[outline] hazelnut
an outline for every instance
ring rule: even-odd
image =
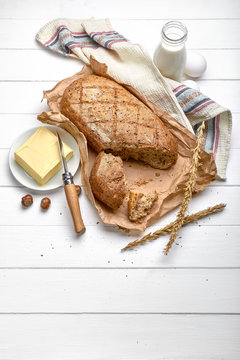
[[[81,187],[79,185],[75,185],[75,186],[77,193],[78,197],[81,193]]]
[[[41,200],[41,204],[40,205],[42,209],[47,210],[49,207],[51,203],[51,200],[48,198],[46,197]]]
[[[24,207],[28,207],[32,205],[33,201],[33,197],[29,194],[28,194],[23,197],[22,198],[21,202]]]

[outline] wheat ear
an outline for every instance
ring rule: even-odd
[[[196,144],[196,146],[193,151],[193,155],[189,173],[189,179],[185,187],[184,198],[179,210],[176,221],[172,227],[171,232],[170,239],[165,248],[163,252],[167,255],[173,244],[176,238],[177,234],[183,223],[184,217],[188,207],[188,205],[192,197],[192,193],[195,187],[197,176],[197,169],[199,165],[200,155],[203,137],[203,131],[205,127],[205,122],[203,122],[198,129]]]
[[[150,233],[146,235],[140,239],[131,242],[125,246],[122,250],[123,251],[128,250],[126,249],[131,249],[139,245],[142,245],[153,240],[155,240],[161,236],[162,235],[171,232],[172,228],[174,224],[177,220],[175,220],[175,221],[158,230],[153,233]],[[184,226],[192,222],[211,214],[222,211],[226,204],[221,203],[203,210],[185,217],[184,218],[183,225],[181,226]]]

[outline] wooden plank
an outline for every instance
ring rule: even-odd
[[[81,198],[88,231],[81,239],[75,236],[61,189],[48,193],[53,201],[48,213],[43,214],[38,207],[42,194],[34,194],[34,206],[24,212],[20,205],[20,199],[26,189],[16,188],[14,180],[0,188],[2,224],[0,220],[0,266],[31,267],[64,267],[60,269],[0,269],[0,359],[116,359],[155,359],[238,360],[240,351],[239,338],[240,325],[239,316],[239,280],[240,270],[229,267],[239,266],[239,186],[221,186],[217,183],[193,199],[190,212],[221,201],[228,201],[228,206],[223,213],[214,215],[196,224],[182,229],[170,257],[162,257],[163,242],[157,241],[144,248],[125,254],[119,252],[120,245],[134,238],[101,224],[85,195]],[[68,75],[68,66],[62,63],[65,59],[44,50],[35,42],[34,37],[39,28],[51,19],[58,17],[73,17],[73,13],[86,18],[95,14],[99,17],[112,16],[114,26],[119,32],[153,50],[158,41],[162,24],[170,18],[182,17],[189,30],[188,47],[200,50],[207,58],[209,67],[200,85],[202,90],[237,113],[237,120],[240,114],[239,103],[238,58],[240,36],[239,31],[240,8],[238,0],[203,1],[198,4],[185,0],[163,4],[153,0],[149,4],[123,1],[116,8],[110,0],[96,1],[73,0],[69,3],[62,0],[35,2],[17,0],[13,2],[1,1],[0,28],[1,48],[34,49],[36,56],[29,50],[26,62],[22,51],[7,51],[8,61],[1,56],[5,69],[0,78],[11,82],[0,84],[1,108],[0,120],[8,113],[0,138],[0,146],[8,148],[16,136],[35,121],[34,114],[47,109],[44,103],[40,104],[43,90],[53,86],[55,82],[29,83],[25,86],[11,80],[37,80],[51,69],[50,75],[57,75],[44,80],[56,80]],[[225,185],[238,183],[238,164],[233,166],[229,164],[231,175]],[[4,312],[43,312],[50,310],[56,315],[30,314],[26,315],[4,314]],[[239,149],[238,125],[235,121],[232,147]],[[12,130],[11,116],[18,117],[27,113],[27,117]],[[175,217],[176,211],[157,223],[153,229]],[[193,312],[205,315],[181,315],[176,312]],[[0,155],[5,156],[1,165],[6,168],[6,148]],[[228,267],[220,269],[196,269],[203,266],[210,267]],[[130,18],[143,18],[148,20],[126,20],[126,15]],[[42,70],[46,65],[43,55],[48,59],[48,70]],[[196,268],[174,270],[175,266]],[[231,154],[231,160],[236,164],[237,155]],[[162,17],[160,21],[149,21],[153,17]],[[227,76],[234,81],[218,81]],[[13,72],[5,77],[11,65]],[[65,269],[74,265],[80,269]],[[207,80],[215,77],[217,81],[211,82]],[[155,314],[166,311],[171,314]],[[20,17],[21,20],[6,20]],[[7,173],[7,180],[12,181]]]
[[[227,167],[227,180],[223,182],[224,181],[216,181],[211,184],[211,186],[231,186],[240,185],[240,173],[236,171],[237,168],[239,163],[240,153],[240,149],[231,149],[229,160]],[[2,170],[2,176],[0,179],[0,186],[14,186],[19,185],[15,179],[12,175],[9,168],[9,162],[8,158],[9,154],[9,149],[0,149],[0,166]],[[80,179],[77,181],[81,183]]]
[[[209,80],[224,79],[228,80],[232,79],[233,80],[240,79],[240,73],[238,65],[240,61],[240,51],[235,49],[227,50],[217,50],[219,49],[208,50],[202,49],[204,50],[193,50],[204,56],[207,62],[207,68],[205,72],[202,77],[196,80],[198,83],[198,80]]]
[[[221,359],[230,360],[238,360],[240,351],[239,338],[240,325],[239,316],[183,315],[133,315],[129,314],[119,315],[90,315],[83,314],[79,315],[1,315],[0,327],[1,337],[0,358],[16,360],[22,359],[29,360],[37,360],[48,359],[57,360],[61,359],[68,360],[76,359],[91,360],[103,359],[107,360],[118,359],[125,359],[138,360],[142,359],[177,360],[189,359],[204,360],[217,360]]]
[[[65,196],[62,188],[48,192],[38,192],[31,191],[25,188],[18,187],[14,188],[8,187],[0,187],[1,208],[5,210],[1,213],[0,221],[0,225],[9,226],[16,225],[27,226],[31,225],[38,226],[49,225],[53,226],[72,225],[72,220],[66,202]],[[228,204],[227,208],[222,212],[202,219],[200,224],[207,225],[240,225],[239,219],[240,205],[240,187],[230,186],[231,187],[218,186],[206,188],[203,192],[195,195],[189,206],[189,213],[198,211],[221,202],[224,202]],[[83,191],[80,200],[84,222],[88,225],[94,225],[100,221],[96,211],[91,204]],[[34,200],[34,204],[29,208],[23,209],[21,205],[21,197],[28,193],[33,194]],[[45,196],[50,197],[52,201],[51,206],[47,212],[42,212],[40,208],[40,199]],[[174,220],[176,211],[174,210],[156,223],[159,226],[165,225]],[[75,181],[76,185],[80,174],[76,174]]]
[[[70,59],[51,52],[24,50],[0,50],[1,63],[2,65],[0,69],[0,78],[3,80],[15,80],[19,81],[34,80],[38,80],[51,81],[60,80],[69,76],[81,70],[83,63],[76,59]],[[240,61],[240,50],[224,50],[202,50],[198,51],[207,59],[207,70],[201,79],[240,79],[240,70],[238,65]],[[38,62],[42,64],[36,68]],[[150,50],[151,57],[154,51]]]
[[[19,135],[29,129],[35,127],[40,126],[43,124],[41,122],[37,120],[37,114],[0,114],[0,124],[4,124],[4,128],[0,133],[0,144],[1,148],[10,148],[11,146]],[[9,112],[13,111],[9,108]]]
[[[240,133],[240,113],[233,113],[232,116],[232,129],[231,144],[231,148],[240,148],[240,142],[238,134]]]
[[[239,48],[240,35],[238,31],[239,25],[239,19],[233,20],[220,19],[216,20],[206,18],[199,20],[195,18],[189,20],[187,19],[181,20],[188,29],[188,38],[185,46],[189,49],[223,49]],[[160,20],[126,20],[110,19],[113,27],[133,42],[139,43],[148,49],[154,49],[160,41],[162,28],[166,22],[171,20],[172,18],[168,19]],[[207,34],[207,38],[204,36],[202,31],[203,27],[206,34]]]
[[[240,185],[240,174],[236,169],[238,165],[237,164],[239,163],[240,149],[231,149],[230,151],[229,158],[227,166],[226,175],[227,178],[226,181],[215,181],[209,186],[221,186],[226,185],[224,186]]]
[[[67,269],[0,269],[0,288],[1,292],[0,303],[0,312],[15,313],[51,312],[64,313],[103,312],[110,313],[114,312],[121,313],[140,313],[145,312],[170,313],[240,313],[240,289],[238,285],[240,280],[240,269]]]
[[[64,78],[68,77],[80,71],[84,65],[81,61],[71,58],[70,59],[52,52],[48,51],[20,50],[0,50],[0,54],[2,66],[0,72],[0,78],[3,80],[36,80],[59,81]],[[41,64],[41,65],[36,68],[36,64]]]
[[[160,4],[155,0],[149,0],[148,4],[142,3],[138,3],[136,8],[136,2],[124,0],[116,7],[113,5],[111,0],[103,0],[101,4],[96,0],[87,3],[83,0],[71,0],[71,7],[66,1],[61,0],[50,2],[46,0],[34,3],[30,0],[25,0],[23,7],[20,0],[14,1],[14,7],[12,2],[2,2],[1,7],[1,18],[9,18],[13,19],[17,18],[35,18],[37,19],[46,18],[46,7],[49,19],[61,17],[70,18],[76,18],[76,14],[83,15],[85,19],[91,17],[96,13],[98,18],[106,18],[106,8],[108,16],[119,18],[126,18],[126,16],[131,19],[141,18],[145,19],[168,18],[171,13],[171,19],[192,18],[240,18],[240,12],[237,0],[229,0],[228,2],[224,0],[216,1],[211,1],[203,0],[193,6],[191,0],[184,0],[180,3],[176,0],[172,0],[170,9],[168,4]]]
[[[239,88],[240,88],[238,80],[232,81],[224,80],[226,81],[216,80],[209,81],[207,80],[200,80],[199,79],[198,84],[202,93],[208,96],[220,105],[229,109],[233,112],[240,112],[240,108],[238,100],[239,96]]]
[[[45,101],[41,102],[43,95],[43,90],[49,90],[55,86],[56,82],[0,82],[0,96],[2,100],[1,113],[33,113],[35,114],[40,113],[43,111],[48,111],[48,107]]]
[[[240,37],[239,30],[239,19],[217,19],[219,20],[205,18],[203,19],[193,19],[189,20],[185,19],[183,21],[188,30],[188,34],[187,47],[193,49],[206,49],[216,48],[224,49],[239,48]],[[0,48],[9,49],[37,49],[42,51],[43,47],[38,44],[35,40],[35,36],[40,29],[51,19],[51,16],[41,20],[37,19],[0,19],[0,33],[1,41]],[[160,41],[160,36],[161,30],[164,24],[171,19],[155,20],[124,19],[118,19],[110,18],[113,28],[133,42],[142,44],[145,48],[154,49]],[[201,34],[203,27],[206,34],[208,34],[207,38]],[[159,19],[161,16],[161,11],[158,15]],[[53,20],[56,16],[55,14],[52,18]],[[18,37],[14,36],[17,32]]]
[[[81,268],[101,267],[110,268],[147,268],[201,267],[240,267],[240,226],[203,226],[199,220],[198,224],[189,225],[181,230],[176,240],[171,253],[167,257],[163,255],[163,250],[169,238],[168,234],[146,245],[127,252],[120,251],[127,243],[140,237],[136,234],[127,236],[121,232],[99,224],[88,226],[85,234],[79,239],[74,238],[71,226],[61,226],[61,235],[59,235],[59,226],[42,226],[41,228],[33,226],[10,226],[0,227],[1,238],[0,243],[0,267],[37,267],[44,268],[48,267]],[[158,226],[151,226],[151,232],[157,230]]]
[[[30,82],[0,82],[0,96],[2,100],[1,107],[1,114],[11,113],[15,114],[20,113],[39,113],[43,111],[49,111],[45,100],[41,103],[43,95],[43,90],[47,90],[51,89],[55,86],[56,82],[28,81]],[[223,106],[228,107],[233,112],[240,112],[240,104],[238,100],[239,96],[240,81],[238,80],[233,81],[229,80],[217,81],[219,80],[199,80],[198,82],[202,93],[203,93]]]

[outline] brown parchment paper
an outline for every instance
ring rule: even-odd
[[[158,106],[148,100],[130,86],[122,84],[124,86],[150,108],[155,114],[159,116],[164,123],[176,138],[178,143],[178,159],[176,164],[169,169],[165,170],[155,169],[143,163],[132,160],[124,161],[124,169],[129,190],[146,193],[155,189],[158,194],[158,200],[154,205],[149,214],[141,223],[134,223],[128,220],[127,208],[128,196],[125,199],[121,207],[117,210],[112,210],[96,199],[93,194],[89,182],[89,177],[92,166],[97,155],[95,151],[88,146],[84,134],[80,132],[76,126],[60,112],[60,103],[64,90],[76,79],[83,78],[92,73],[107,77],[107,68],[105,64],[101,64],[92,58],[91,61],[91,67],[87,66],[83,67],[82,71],[72,76],[61,81],[52,89],[44,92],[44,98],[46,98],[51,111],[40,114],[38,118],[41,122],[62,127],[72,134],[78,143],[81,157],[81,173],[82,183],[85,191],[92,204],[96,209],[100,217],[105,224],[117,225],[124,229],[144,231],[147,227],[151,225],[164,215],[176,207],[182,202],[184,193],[184,187],[188,179],[192,155],[192,151],[196,145],[196,136],[185,128]],[[212,154],[207,154],[203,149],[201,152],[201,164],[198,169],[195,192],[201,191],[212,181],[216,178],[217,170]]]

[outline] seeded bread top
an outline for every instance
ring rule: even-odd
[[[175,163],[177,159],[177,147],[176,140],[160,119],[148,107],[122,86],[111,80],[95,75],[88,76],[74,81],[64,92],[61,102],[61,112],[73,122],[85,135],[90,145],[98,152],[105,150],[118,154],[125,159],[131,157],[137,160],[141,160],[157,168],[165,168],[169,167]],[[156,159],[153,158],[155,154]]]

